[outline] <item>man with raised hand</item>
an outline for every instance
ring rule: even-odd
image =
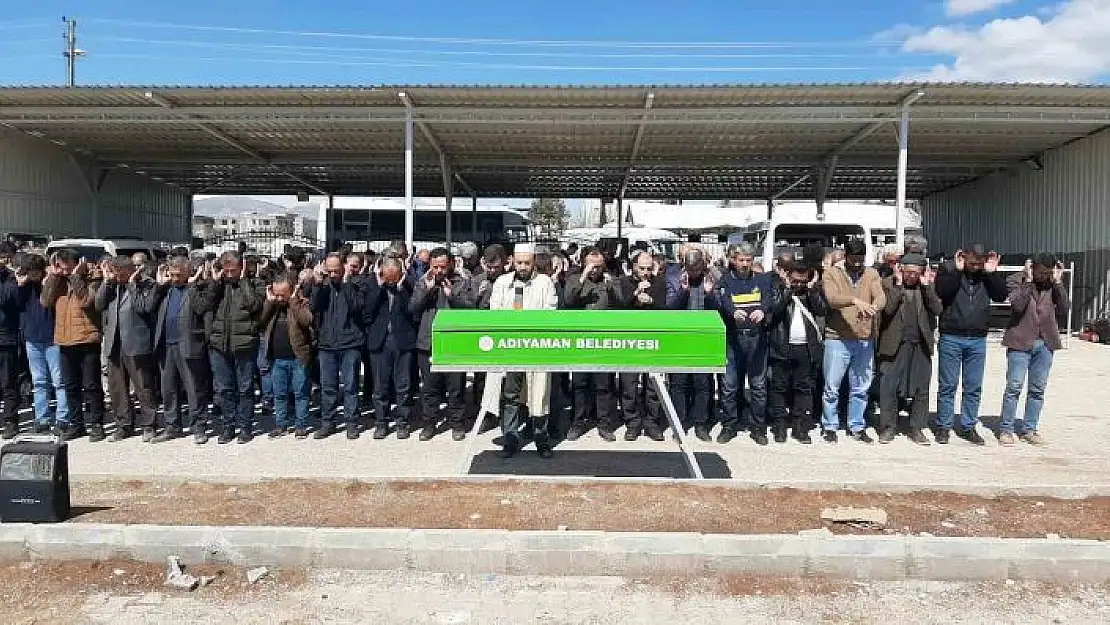
[[[313,315],[306,300],[301,293],[295,274],[283,272],[278,274],[266,290],[266,301],[263,306],[260,323],[263,332],[260,348],[261,358],[270,368],[274,394],[274,411],[275,425],[269,434],[269,438],[278,438],[292,432],[298,440],[308,437],[308,421],[311,384],[308,371],[314,360],[314,338]],[[294,415],[289,415],[290,395],[293,399]]]
[[[396,402],[396,431],[398,439],[407,439],[411,434],[411,415],[415,388],[413,372],[413,362],[417,330],[416,323],[409,309],[413,288],[412,280],[408,277],[401,261],[394,257],[385,257],[379,268],[366,284],[363,307],[363,315],[367,346],[373,364],[372,368],[375,380],[374,395],[376,424],[373,437],[376,441],[388,436],[391,417],[391,399]]]
[[[440,404],[447,403],[447,425],[452,431],[452,439],[459,442],[465,438],[466,432],[464,421],[465,413],[464,393],[466,380],[466,373],[458,372],[439,373],[431,371],[432,328],[437,312],[442,309],[472,308],[474,304],[468,282],[456,272],[454,260],[448,249],[441,247],[430,250],[428,271],[416,282],[409,306],[410,312],[419,325],[416,343],[416,355],[421,376],[423,380],[421,400],[425,426],[420,435],[420,440],[428,441],[438,432]]]
[[[659,394],[666,390],[657,388],[649,376],[643,373],[625,373],[618,375],[622,410],[626,426],[625,441],[635,441],[641,433],[646,433],[653,441],[664,441],[662,425],[665,418],[663,405]],[[661,273],[657,274],[655,259],[647,250],[634,252],[632,275],[621,277],[618,292],[621,308],[633,310],[663,310],[666,305],[666,277]]]
[[[223,418],[223,426],[217,442],[224,445],[236,439],[236,431],[238,427],[238,443],[245,444],[253,440],[254,385],[259,343],[258,321],[265,295],[257,290],[246,273],[242,257],[236,252],[228,251],[221,255],[211,273],[211,281],[198,301],[197,314],[211,314],[209,341],[209,353],[214,385]]]
[[[574,420],[566,439],[570,441],[578,440],[589,428],[589,416],[593,413],[599,436],[607,442],[615,442],[616,399],[612,392],[613,375],[606,372],[574,372],[571,377],[573,394]],[[581,272],[568,275],[564,297],[565,308],[584,310],[607,310],[617,307],[617,282],[606,269],[606,259],[602,251],[596,248],[589,248],[583,251],[583,267]]]
[[[877,355],[877,363],[880,380],[879,398],[880,412],[878,434],[880,443],[891,443],[900,430],[915,443],[922,445],[931,444],[922,431],[927,427],[928,408],[937,316],[943,311],[943,306],[933,286],[934,277],[924,256],[910,252],[892,267],[892,274],[883,280],[886,303],[881,315]],[[908,404],[909,421],[907,427],[899,427],[899,415],[902,404]]]
[[[346,437],[351,440],[359,438],[361,416],[358,397],[358,382],[359,364],[365,339],[363,327],[363,291],[355,283],[357,277],[352,266],[335,253],[329,255],[315,274],[315,283],[309,296],[310,307],[316,326],[321,384],[321,425],[314,435],[315,439],[324,439],[336,431],[341,384],[342,390],[343,420],[346,424]]]
[[[504,375],[500,400],[503,447],[497,455],[507,458],[516,454],[527,441],[524,412],[530,415],[532,435],[541,458],[552,457],[552,448],[548,432],[549,382],[547,372],[509,372]],[[535,265],[535,248],[530,244],[518,244],[513,253],[513,272],[501,276],[493,284],[490,300],[490,310],[556,310],[557,295],[552,281],[548,276],[538,272]]]
[[[838,406],[842,383],[847,374],[849,391],[848,428],[850,437],[862,443],[873,443],[866,431],[865,413],[873,373],[874,349],[877,316],[887,303],[880,277],[874,268],[866,266],[866,244],[855,238],[846,244],[843,266],[835,265],[825,271],[823,281],[824,290],[830,309],[825,332],[823,415],[823,437],[826,442],[836,443],[839,426]]]
[[[1024,271],[1009,277],[1008,285],[1011,316],[1002,342],[1007,349],[1007,381],[1003,396],[999,441],[1006,446],[1016,444],[1015,434],[1022,440],[1033,445],[1043,445],[1045,442],[1038,429],[1045,393],[1055,351],[1062,347],[1058,318],[1067,313],[1071,303],[1063,283],[1064,268],[1052,254],[1039,253],[1026,263]],[[1015,427],[1017,407],[1027,377],[1028,383],[1023,423]]]
[[[715,284],[709,273],[705,255],[700,249],[688,247],[681,257],[681,263],[667,269],[666,286],[666,308],[674,310],[704,310],[715,311],[719,309]],[[713,397],[713,375],[706,373],[679,373],[670,375],[668,384],[675,410],[682,427],[688,430],[692,425],[699,439],[707,442],[711,440],[709,433],[710,423],[710,407]]]
[[[936,291],[944,306],[939,323],[940,336],[938,344],[938,395],[935,438],[938,444],[948,444],[950,431],[954,428],[957,436],[975,445],[986,445],[977,430],[983,378],[986,363],[987,341],[993,302],[1005,302],[1009,295],[1004,277],[997,272],[1000,257],[992,251],[988,253],[982,245],[977,244],[957,252],[954,260],[941,264],[936,280]],[[955,424],[955,399],[957,386],[962,376],[962,392],[961,423]]]

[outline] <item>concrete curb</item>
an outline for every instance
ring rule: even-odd
[[[635,576],[652,574],[709,576],[727,573],[749,573],[780,576],[824,576],[861,579],[999,580],[1006,579],[1097,582],[1110,581],[1110,541],[1078,540],[949,538],[908,536],[712,535],[685,533],[613,533],[582,531],[522,532],[499,530],[442,530],[124,525],[74,523],[50,525],[0,524],[0,559],[93,560],[123,559],[162,563],[170,555],[178,555],[184,564],[223,563],[246,566],[309,567],[530,575],[575,575]]]
[[[422,483],[431,482],[486,483],[509,482],[533,482],[574,485],[591,484],[681,484],[690,486],[728,488],[747,490],[795,489],[809,491],[839,491],[899,494],[934,491],[982,497],[1048,497],[1062,499],[1079,499],[1110,496],[1110,484],[1062,484],[1024,485],[977,483],[951,483],[911,484],[870,481],[846,482],[818,481],[756,481],[737,479],[720,479],[630,478],[618,477],[494,475],[394,476],[373,477],[359,476],[318,476],[260,475],[248,477],[223,475],[153,476],[146,474],[101,473],[79,473],[70,475],[71,482],[78,484],[92,483],[97,484],[127,482],[132,481],[175,484],[188,483],[212,483],[234,485],[252,484],[286,479],[293,480],[343,484],[355,482],[368,484],[406,482]]]

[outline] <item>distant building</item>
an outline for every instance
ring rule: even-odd
[[[216,219],[212,217],[201,215],[194,215],[192,219],[192,236],[196,238],[209,239],[215,237],[215,225]]]

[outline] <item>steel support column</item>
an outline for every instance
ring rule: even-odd
[[[453,199],[453,179],[450,166],[445,155],[440,154],[440,164],[443,183],[443,187],[445,202],[445,239],[447,248],[450,249],[452,242],[452,221],[451,206]]]
[[[619,245],[619,240],[622,236],[623,222],[624,217],[623,208],[623,197],[617,197],[616,202],[617,228],[616,235]]]
[[[414,243],[414,197],[413,174],[414,163],[413,159],[414,123],[411,108],[406,111],[405,130],[405,237],[408,253],[412,254]]]
[[[908,159],[908,148],[910,113],[911,106],[925,94],[921,90],[904,99],[902,105],[898,136],[899,144],[897,180],[895,225],[896,233],[896,244],[900,249],[904,248],[905,238],[903,218],[906,202],[906,194]]]
[[[472,203],[471,227],[472,235],[472,241],[477,245],[481,246],[479,239],[478,210],[478,199],[477,195],[471,195]]]

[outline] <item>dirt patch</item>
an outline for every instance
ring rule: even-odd
[[[75,522],[142,523],[177,525],[267,525],[321,527],[475,528],[522,530],[576,530],[729,533],[747,534],[790,533],[822,527],[821,509],[836,506],[879,507],[888,513],[886,529],[857,528],[845,525],[826,525],[833,533],[873,535],[926,532],[939,536],[1041,537],[1054,533],[1064,538],[1110,539],[1110,496],[1078,500],[1022,497],[987,498],[941,492],[894,494],[784,489],[752,490],[682,484],[558,484],[522,481],[472,482],[364,482],[330,483],[299,480],[277,480],[245,485],[139,482],[74,484]]]
[[[729,573],[711,577],[695,577],[657,573],[648,577],[631,579],[628,584],[631,591],[643,586],[649,586],[681,599],[688,596],[708,594],[727,597],[784,596],[812,595],[817,596],[844,595],[860,590],[860,584],[849,580],[815,576],[807,577],[775,577],[736,573]]]
[[[0,609],[5,623],[71,623],[75,612],[98,595],[109,595],[140,603],[160,602],[165,598],[185,595],[217,600],[247,597],[260,597],[272,592],[283,592],[303,585],[306,579],[304,571],[272,569],[267,577],[252,585],[246,581],[246,568],[220,565],[191,565],[186,567],[187,572],[196,576],[211,576],[216,578],[209,586],[190,591],[165,587],[166,565],[126,561],[78,561],[64,562],[42,561],[0,561]]]

